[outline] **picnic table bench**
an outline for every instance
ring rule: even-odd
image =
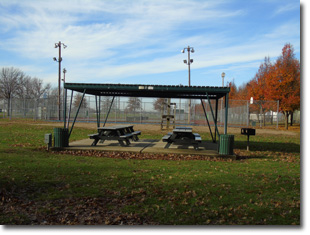
[[[115,125],[117,126],[103,127],[99,127],[98,129],[98,133],[88,135],[90,139],[94,139],[94,140],[91,146],[96,146],[98,142],[102,143],[106,140],[117,140],[120,144],[122,146],[126,146],[130,145],[130,140],[137,141],[139,140],[138,135],[141,135],[141,131],[134,131],[133,126],[134,125]]]
[[[177,127],[171,132],[167,133],[162,139],[163,142],[167,142],[165,148],[169,148],[171,144],[182,145],[193,145],[195,150],[198,150],[199,148],[199,142],[200,144],[202,140],[200,135],[197,133],[192,133],[192,128],[188,127]]]

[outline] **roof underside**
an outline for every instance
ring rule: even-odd
[[[146,97],[175,98],[198,99],[207,99],[207,93],[210,99],[218,99],[224,96],[230,92],[230,87],[222,87],[200,86],[183,86],[161,85],[145,85],[137,84],[133,85],[129,84],[101,84],[79,83],[65,83],[64,86],[65,89],[71,90],[83,93],[85,89],[85,94],[101,96],[115,96],[138,97]]]

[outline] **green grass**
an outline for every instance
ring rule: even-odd
[[[235,152],[243,158],[239,160],[230,160],[216,159],[208,161],[197,160],[187,161],[150,160],[136,159],[127,159],[99,157],[95,155],[79,153],[72,155],[55,152],[47,152],[43,142],[45,133],[52,133],[54,126],[36,125],[38,122],[0,120],[0,207],[4,212],[0,214],[0,224],[144,224],[208,224],[223,225],[230,224],[245,225],[268,224],[273,225],[300,224],[300,136],[256,136],[251,139],[251,153],[246,152],[246,137],[239,135],[235,136],[236,143]],[[83,139],[92,131],[76,127],[72,133],[72,139]],[[158,134],[149,135],[155,138]]]

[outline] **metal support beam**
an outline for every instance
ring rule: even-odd
[[[201,104],[203,108],[203,109],[207,122],[211,136],[213,142],[215,143],[215,140],[213,136],[212,131],[210,126],[209,121],[207,117],[207,115],[203,102],[202,98],[201,100]]]
[[[68,136],[68,141],[69,139],[71,134],[76,120],[81,106],[85,95],[86,90],[85,88],[79,105],[77,111],[73,122]]]
[[[71,92],[70,104],[68,114],[67,124],[67,128],[69,128],[69,124],[71,111],[73,96],[73,89]]]
[[[228,99],[229,95],[228,92],[225,96],[225,116],[224,131],[225,136],[227,133],[228,117]]]
[[[63,114],[64,128],[66,128],[66,115],[67,101],[67,89],[64,89],[64,103],[63,101],[64,106],[63,109],[64,107]]]
[[[218,100],[216,97],[216,105],[215,110],[216,108],[215,113],[215,123],[214,121],[215,125],[216,126],[217,126],[218,112]],[[215,139],[215,143],[216,141],[216,128],[214,131]]]
[[[101,96],[99,96],[99,105],[98,112],[99,110],[98,114],[99,126],[97,127],[100,127],[101,113]]]
[[[98,129],[100,126],[99,121],[98,108],[97,101],[97,97],[95,94],[95,101],[96,109],[96,113],[97,127]]]
[[[206,94],[210,108],[211,112],[215,125],[215,129],[218,135],[218,138],[220,136],[219,133],[215,119],[212,107],[208,93],[206,93]]]
[[[108,112],[106,116],[106,118],[104,122],[103,127],[104,127],[106,123],[110,112],[115,98],[115,97],[114,95],[110,105]]]

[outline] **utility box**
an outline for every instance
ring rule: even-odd
[[[49,150],[49,149],[52,145],[52,134],[51,133],[47,133],[46,135],[45,133],[44,139],[44,143],[48,144],[47,145],[47,149]]]

